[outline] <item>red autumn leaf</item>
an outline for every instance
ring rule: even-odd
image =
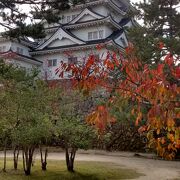
[[[68,51],[64,51],[64,53],[65,55],[70,57],[71,55],[72,57],[72,52]]]
[[[103,65],[106,66],[109,60],[107,59],[105,59]]]
[[[109,70],[114,70],[114,65],[111,61],[107,61],[107,68],[111,69]]]
[[[94,64],[95,60],[95,56],[91,55],[88,60],[86,66],[86,67],[90,67]]]
[[[163,73],[164,65],[165,64],[159,64],[157,68],[158,73],[161,74]]]
[[[96,47],[97,50],[99,51],[104,47],[100,44],[98,44]]]
[[[131,50],[130,46],[129,48],[128,46],[125,50],[127,55],[128,54],[129,54]]]
[[[64,76],[64,72],[62,71],[59,75],[60,78],[63,78]]]
[[[97,107],[98,111],[102,111],[101,112],[105,110],[105,107],[102,105],[101,105]]]
[[[169,65],[169,66],[173,65],[174,61],[173,56],[170,54],[168,54],[165,59],[165,63]]]
[[[134,51],[134,48],[132,44],[128,44],[130,45],[126,48],[125,49],[126,54],[129,55]]]
[[[176,78],[180,78],[180,67],[176,67],[175,72],[175,74]]]
[[[159,43],[159,48],[162,49],[163,49],[164,45],[164,43],[162,42]]]

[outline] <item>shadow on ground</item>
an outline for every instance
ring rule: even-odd
[[[34,167],[32,167],[32,175],[28,177],[26,177],[23,173],[22,165],[20,162],[19,169],[18,171],[11,170],[13,165],[12,161],[8,160],[7,167],[7,173],[0,173],[0,180],[110,180],[131,179],[135,179],[144,175],[139,173],[134,170],[124,168],[119,166],[112,163],[94,162],[82,162],[80,161],[75,163],[75,171],[76,172],[72,173],[67,172],[66,168],[65,163],[64,161],[49,161],[48,164],[48,170],[45,172],[41,171],[40,165],[39,161],[35,163]],[[0,164],[1,166],[2,164],[2,160]]]

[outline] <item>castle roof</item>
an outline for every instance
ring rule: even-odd
[[[92,11],[91,9],[87,8],[81,12],[78,16],[73,19],[73,20],[66,24],[61,24],[58,26],[51,27],[45,28],[45,32],[48,33],[56,32],[60,27],[63,27],[65,29],[74,29],[84,27],[94,26],[96,25],[107,24],[112,26],[117,29],[120,29],[121,27],[112,17],[111,15],[107,16],[106,17],[98,14]],[[84,17],[88,15],[90,15],[92,18],[90,20],[82,21],[80,20]]]
[[[85,43],[77,44],[79,43],[69,45],[57,46],[53,47],[49,47],[47,46],[42,49],[43,48],[38,48],[30,52],[30,54],[34,55],[39,54],[46,54],[58,52],[62,51],[66,51],[71,49],[71,50],[88,49],[94,48],[98,45],[100,45],[115,46],[122,50],[124,50],[124,47],[123,47],[118,44],[117,44],[115,40],[121,36],[124,32],[123,29],[118,30],[114,31],[111,35],[104,39],[101,39],[89,41],[82,41]]]
[[[92,7],[100,4],[104,4],[110,7],[116,11],[122,14],[123,15],[125,15],[129,8],[133,10],[134,10],[130,4],[129,3],[128,1],[129,7],[125,6],[127,5],[125,4],[121,6],[119,6],[111,0],[92,0],[90,1],[86,1],[85,3],[81,3],[75,6],[72,6],[71,9],[80,9],[88,7]]]
[[[72,44],[84,44],[86,43],[82,40],[81,40],[77,37],[68,31],[63,28],[64,27],[59,27],[59,28],[51,37],[41,44],[35,49],[40,50],[41,50],[45,48],[54,41],[59,40],[61,40],[65,38],[68,39],[74,43]]]
[[[29,63],[39,65],[43,64],[42,63],[42,62],[34,58],[27,56],[23,55],[13,51],[11,49],[5,52],[1,53],[0,52],[0,57],[2,57],[6,59],[10,59],[14,58],[12,59],[22,60]]]
[[[108,24],[116,28],[116,29],[120,29],[122,27],[111,17],[113,16],[108,16],[100,19],[96,19],[83,22],[78,22],[75,24],[67,24],[63,27],[66,29],[73,29],[83,27],[87,27],[91,26],[104,24]]]

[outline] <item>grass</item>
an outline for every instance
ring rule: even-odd
[[[38,160],[32,168],[32,172],[31,176],[27,177],[24,174],[21,163],[19,164],[19,168],[17,171],[13,170],[13,163],[11,160],[7,160],[7,172],[5,173],[1,172],[0,175],[0,180],[113,180],[128,179],[132,179],[137,178],[143,175],[143,174],[138,173],[134,170],[128,169],[123,168],[117,165],[109,163],[91,162],[76,162],[75,165],[75,173],[69,173],[66,169],[65,162],[63,161],[48,161],[48,168],[46,172],[41,171],[41,168],[40,163]],[[2,160],[0,160],[0,167],[2,167]]]

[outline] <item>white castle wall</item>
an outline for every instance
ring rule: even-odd
[[[111,28],[106,25],[96,25],[98,26],[88,27],[84,28],[84,27],[82,28],[71,30],[72,33],[80,39],[86,41],[88,41],[88,32],[90,32],[104,30],[104,38],[108,37],[113,31]]]
[[[69,51],[56,53],[43,55],[36,55],[36,59],[38,59],[43,62],[43,64],[41,68],[42,76],[45,77],[45,72],[48,76],[49,81],[50,80],[55,79],[61,79],[55,74],[55,70],[61,65],[61,61],[65,62],[63,63],[68,63],[68,57],[78,57],[78,62],[81,63],[87,61],[88,58],[90,54],[97,55],[99,55],[99,58],[104,59],[106,59],[105,58],[107,54],[107,49],[103,48],[100,51],[95,48],[90,50],[86,50],[72,51],[74,52]],[[53,67],[48,67],[48,63],[47,60],[57,59],[57,66]],[[68,78],[68,73],[63,77]]]
[[[0,41],[0,43],[1,51],[5,52],[9,50],[10,50],[11,44],[13,44],[9,41]]]
[[[12,41],[11,47],[12,51],[17,52],[17,49],[18,47],[23,49],[23,55],[30,57],[31,57],[29,53],[29,50],[31,50],[27,47],[19,43],[13,42]]]

